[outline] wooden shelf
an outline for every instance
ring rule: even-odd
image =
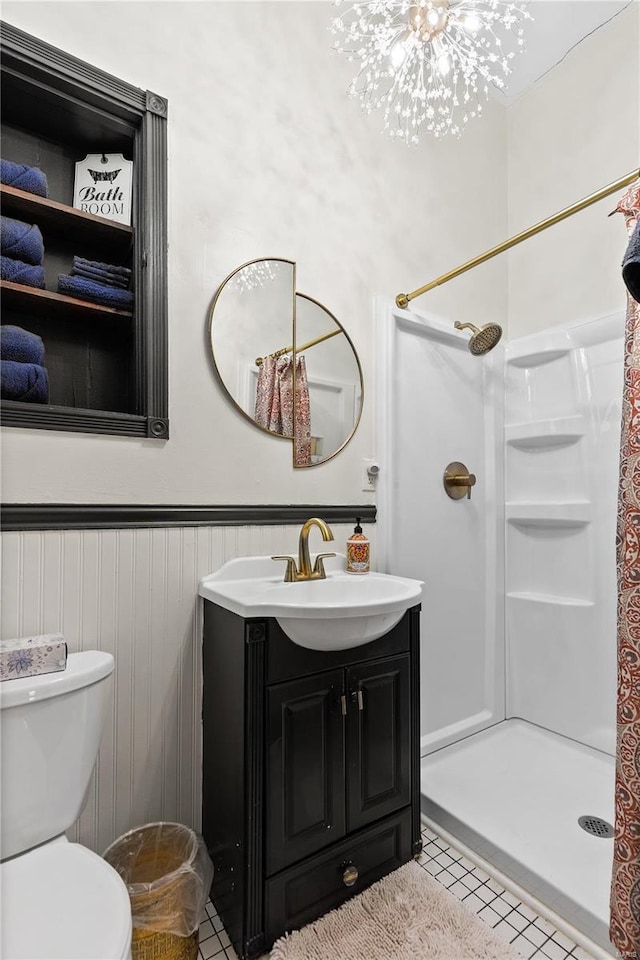
[[[3,215],[13,216],[31,223],[35,223],[41,228],[51,227],[73,232],[74,236],[83,238],[92,237],[108,238],[126,244],[132,243],[134,230],[131,226],[90,214],[53,200],[43,198],[7,185],[0,184],[0,197]]]
[[[41,315],[60,316],[77,319],[102,317],[106,319],[130,320],[133,316],[133,312],[121,310],[41,289],[3,280],[0,284],[3,308],[10,308],[27,312],[37,310]]]

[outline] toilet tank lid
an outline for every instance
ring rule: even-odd
[[[109,676],[114,670],[114,659],[111,654],[101,651],[86,651],[70,654],[67,659],[66,670],[37,676],[0,681],[0,709],[5,709],[47,699],[89,686]]]

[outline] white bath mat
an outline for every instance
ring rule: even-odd
[[[511,946],[416,863],[411,861],[344,904],[313,923],[280,939],[274,945],[270,960],[508,960],[521,959]]]

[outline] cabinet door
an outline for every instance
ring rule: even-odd
[[[343,669],[319,674],[303,679],[267,687],[266,869],[266,874],[270,875],[341,838],[345,834],[344,711],[346,707]]]
[[[404,656],[350,668],[347,672],[347,685],[349,702],[347,729],[347,794],[348,830],[353,831],[410,803],[411,797],[411,713],[409,675],[409,656]]]

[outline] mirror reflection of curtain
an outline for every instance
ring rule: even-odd
[[[255,420],[259,425],[272,432],[282,436],[294,438],[295,462],[298,466],[311,464],[310,415],[309,392],[304,356],[297,356],[295,383],[295,405],[294,394],[293,359],[288,355],[277,358],[270,356],[265,357],[260,367],[256,392]]]

